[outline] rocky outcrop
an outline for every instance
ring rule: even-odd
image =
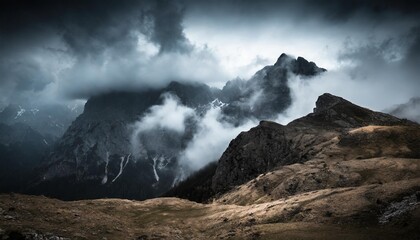
[[[354,158],[368,158],[384,156],[405,157],[418,157],[419,153],[415,144],[420,145],[418,131],[419,126],[412,122],[357,106],[342,98],[329,94],[324,94],[318,98],[314,112],[290,123],[286,126],[271,122],[262,122],[256,127],[247,132],[242,133],[232,141],[220,159],[213,180],[212,185],[215,192],[222,193],[250,180],[263,173],[281,166],[297,163],[302,163],[312,159],[319,158],[323,159],[332,157],[343,160]],[[399,129],[387,130],[373,127],[372,129],[355,133],[350,130],[370,125],[381,126],[406,126],[403,131]],[[379,144],[383,142],[383,147]]]
[[[327,93],[320,96],[316,102],[316,106],[311,114],[299,119],[295,120],[288,124],[291,127],[306,126],[310,126],[326,128],[352,128],[370,125],[384,125],[388,126],[397,125],[415,125],[415,123],[395,117],[391,115],[379,112],[372,111],[368,109],[358,106],[342,98]]]
[[[213,178],[213,188],[215,192],[223,192],[227,190],[231,187],[242,183],[259,175],[260,173],[265,172],[281,164],[285,165],[295,163],[297,156],[295,152],[291,151],[291,146],[289,142],[286,138],[286,134],[284,126],[269,122],[261,122],[259,126],[252,129],[250,131],[239,134],[230,144],[223,154],[219,161],[217,169]]]

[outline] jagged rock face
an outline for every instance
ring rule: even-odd
[[[213,189],[217,192],[221,192],[226,190],[230,187],[244,182],[247,180],[257,176],[261,173],[273,168],[279,164],[289,164],[293,162],[296,156],[294,152],[290,151],[291,147],[288,142],[285,135],[284,127],[277,124],[266,122],[262,122],[259,126],[248,131],[240,134],[231,142],[219,161],[218,167],[213,179]]]
[[[323,127],[344,128],[352,128],[370,125],[409,125],[414,123],[406,120],[402,120],[393,116],[379,112],[375,112],[365,108],[355,105],[348,101],[340,97],[334,96],[330,94],[323,94],[318,99],[316,103],[316,107],[312,113],[305,117],[296,120],[290,123],[289,126],[303,126],[307,125]]]
[[[259,71],[248,81],[238,79],[228,82],[222,90],[220,100],[231,103],[223,111],[230,117],[232,121],[240,121],[241,119],[253,117],[259,119],[272,119],[279,113],[288,108],[291,104],[290,88],[288,86],[288,80],[291,74],[298,75],[302,77],[312,77],[327,70],[317,67],[315,63],[308,61],[301,57],[295,59],[283,53],[274,65],[265,67]]]
[[[368,158],[384,156],[403,157],[419,157],[416,145],[420,147],[419,135],[402,133],[397,131],[387,131],[372,127],[365,131],[348,133],[350,129],[371,125],[390,126],[397,125],[418,128],[417,124],[388,115],[357,106],[348,101],[330,94],[325,94],[319,97],[313,113],[292,122],[285,126],[270,122],[262,122],[256,127],[247,132],[242,133],[232,141],[220,159],[212,184],[213,190],[218,193],[222,193],[259,175],[277,167],[295,163],[301,163],[316,158],[320,159],[335,157],[340,159],[363,158]],[[381,143],[388,148],[387,149],[376,146]]]
[[[41,177],[31,190],[35,193],[42,193],[66,199],[98,197],[121,197],[143,199],[158,195],[170,188],[174,181],[177,164],[174,152],[181,151],[189,136],[180,136],[164,129],[143,133],[140,140],[144,142],[143,147],[148,148],[147,156],[144,156],[140,159],[133,155],[132,143],[133,125],[152,105],[162,104],[161,94],[169,92],[179,97],[181,102],[190,108],[195,108],[214,99],[211,90],[208,86],[199,84],[185,85],[173,82],[164,89],[135,93],[112,93],[94,97],[87,102],[83,114],[78,117],[60,140],[49,158],[48,165],[44,166]],[[76,187],[84,190],[72,191],[61,186]],[[187,135],[192,133],[186,131]]]

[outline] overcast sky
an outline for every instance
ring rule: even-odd
[[[325,92],[336,94],[378,111],[420,95],[420,10],[414,1],[303,1],[253,1],[249,0],[211,1],[182,0],[178,1],[142,1],[128,0],[120,1],[82,0],[63,1],[1,0],[0,5],[0,107],[12,102],[44,102],[86,99],[93,95],[115,90],[140,89],[163,86],[170,81],[198,81],[221,87],[227,81],[237,77],[246,79],[263,66],[273,64],[282,52],[312,60],[319,66],[326,68],[328,72],[310,82],[292,79],[290,83],[295,102],[288,114],[292,116],[302,114],[312,107],[317,96]]]

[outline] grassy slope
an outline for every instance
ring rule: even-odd
[[[54,235],[75,239],[283,239],[420,239],[420,169],[418,145],[420,131],[416,128],[398,127],[366,127],[350,132],[340,139],[334,137],[325,145],[319,145],[319,152],[314,159],[304,164],[289,165],[263,175],[230,191],[211,204],[201,204],[176,198],[160,198],[143,201],[133,201],[117,199],[103,199],[66,202],[39,196],[29,196],[14,194],[0,195],[0,239],[15,233]],[[413,208],[384,225],[378,223],[379,217],[394,203],[401,202],[406,196],[415,196]]]

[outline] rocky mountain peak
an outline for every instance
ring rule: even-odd
[[[292,57],[284,53],[282,53],[274,65],[275,68],[279,68],[277,67],[283,68],[290,69],[294,74],[306,76],[312,76],[325,71],[327,70],[323,68],[319,68],[315,63],[311,61],[311,62],[308,61],[304,58],[299,56],[296,60]]]
[[[288,80],[291,75],[298,75],[307,79],[323,72],[327,70],[317,67],[316,63],[310,62],[301,57],[295,58],[283,53],[280,56],[274,65],[267,66],[256,72],[252,78],[247,80],[236,79],[227,83],[220,93],[219,98],[224,102],[229,102],[229,106],[224,109],[224,113],[228,115],[236,121],[252,117],[259,119],[273,119],[276,115],[289,107],[292,101]]]
[[[316,108],[314,108],[314,112],[315,114],[319,114],[326,111],[339,103],[344,103],[351,104],[350,102],[340,97],[333,95],[329,93],[325,93],[318,97],[318,98],[316,102]]]
[[[302,57],[298,57],[294,63],[292,70],[295,74],[298,74],[306,76],[312,76],[318,73],[327,71],[323,68],[319,68],[314,62],[310,62],[306,60],[306,59]]]
[[[345,128],[353,128],[371,125],[379,125],[383,126],[392,125],[413,125],[413,122],[395,117],[391,115],[375,111],[356,105],[349,101],[337,96],[327,93],[321,95],[316,102],[316,106],[313,112],[304,117],[295,120],[288,124],[289,126],[314,127]]]
[[[293,61],[294,59],[290,56],[284,53],[282,53],[279,57],[274,65],[275,66],[284,66],[285,63],[289,63]]]

